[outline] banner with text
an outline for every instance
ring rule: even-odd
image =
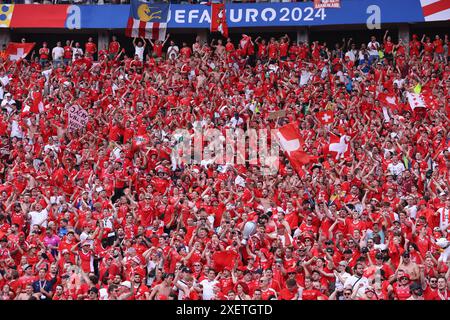
[[[450,0],[437,0],[432,3],[422,0],[323,0],[314,2],[272,3],[247,3],[243,4],[233,3],[225,5],[228,28],[273,27],[316,26],[327,25],[367,24],[373,21],[381,24],[386,23],[412,23],[430,21],[446,21],[450,19]],[[79,29],[126,29],[130,10],[130,5],[19,5],[0,5],[3,12],[8,13],[0,17],[0,27],[21,28],[58,28]],[[172,4],[168,18],[168,28],[202,28],[209,29],[211,21],[211,6],[205,5],[188,5]],[[340,9],[334,9],[339,3]]]
[[[77,105],[73,105],[68,108],[68,114],[69,118],[68,125],[68,130],[69,132],[74,131],[76,131],[85,127],[86,127],[88,120],[88,114],[86,110]]]
[[[315,9],[328,8],[340,8],[340,0],[314,0],[314,7]]]

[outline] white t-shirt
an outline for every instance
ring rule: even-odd
[[[167,50],[167,54],[169,59],[176,59],[178,57],[179,51],[179,47],[176,45],[172,46],[169,46]]]
[[[73,47],[72,50],[72,60],[75,60],[76,59],[75,55],[78,54],[79,56],[83,55],[83,51],[82,48],[78,47],[80,48]]]
[[[352,51],[354,50],[348,50],[350,51],[346,52],[345,57],[346,55],[349,59],[349,60],[353,62],[356,61],[356,56],[357,52],[356,50]]]
[[[354,275],[349,277],[348,277],[344,284],[344,288],[349,287],[351,287],[353,291],[358,290],[356,297],[360,298],[364,296],[365,290],[369,285],[368,279],[366,277],[362,277],[360,278]],[[362,287],[358,287],[361,282],[363,285]]]
[[[388,170],[394,175],[398,175],[402,173],[405,169],[405,167],[403,163],[399,162],[396,164],[390,163],[388,166]]]
[[[135,55],[138,55],[139,59],[139,60],[143,61],[144,57],[144,52],[145,48],[144,46],[140,47],[139,46],[135,46]]]
[[[0,77],[1,86],[0,87],[0,99],[3,99],[4,97],[4,91],[3,87],[7,86],[8,85],[10,80],[8,76],[6,75],[2,76],[4,77]]]
[[[64,54],[64,48],[62,47],[56,47],[54,48],[53,48],[52,52],[52,56],[54,60],[57,60],[62,59],[62,58]]]
[[[4,98],[6,99],[3,99],[1,103],[1,107],[6,107],[6,105],[11,105],[16,102],[15,101],[14,99],[7,100],[9,99]]]
[[[367,46],[369,53],[369,55],[378,55],[378,50],[380,47],[380,46],[379,42],[375,41],[376,42],[369,42]]]
[[[234,116],[230,121],[231,126],[234,128],[237,128],[235,127],[244,123],[242,122],[244,122],[242,118],[239,117],[237,120]]]
[[[207,279],[205,279],[200,282],[200,283],[203,287],[203,300],[210,300],[214,297],[213,288],[214,286],[218,284],[218,281],[216,280],[210,281]]]
[[[48,213],[47,209],[44,209],[40,211],[33,211],[29,212],[29,213],[31,217],[31,226],[35,225],[39,225],[44,227],[46,228],[47,227],[47,223]]]
[[[341,282],[339,277],[335,277],[335,287],[338,288],[344,288],[344,284],[349,277],[351,277],[351,274],[347,273],[348,272],[343,272],[340,276],[344,281],[344,283]]]
[[[16,120],[13,120],[11,124],[11,132],[10,136],[11,138],[15,137],[19,138],[23,138],[23,133],[22,129],[19,124]]]

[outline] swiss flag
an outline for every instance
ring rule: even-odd
[[[316,116],[318,120],[323,124],[321,125],[326,125],[330,124],[334,122],[334,112],[330,110],[325,111],[317,112]]]
[[[335,154],[335,159],[338,160],[341,158],[344,158],[350,156],[350,136],[346,135],[339,136],[332,134],[330,136],[330,142],[328,146],[328,152]]]
[[[387,107],[391,109],[399,109],[397,97],[395,95],[391,95],[384,93],[379,93],[378,98],[379,101],[381,105]]]
[[[281,147],[285,152],[290,162],[293,167],[298,173],[302,171],[301,167],[305,164],[307,164],[318,157],[311,156],[304,152],[302,148],[304,141],[299,131],[298,126],[296,122],[285,125],[278,129],[277,136]]]
[[[223,251],[217,251],[212,255],[213,265],[216,272],[221,272],[226,267],[230,268],[231,269],[234,267],[236,260],[240,256],[234,251],[230,250],[227,250]]]
[[[6,49],[6,53],[11,61],[16,61],[25,58],[31,51],[34,47],[35,45],[34,41],[33,43],[21,43],[10,42],[8,45]]]

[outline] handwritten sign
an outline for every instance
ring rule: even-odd
[[[68,124],[68,130],[69,132],[74,131],[81,129],[85,127],[88,121],[88,115],[87,111],[81,108],[81,107],[77,105],[73,105],[68,108],[69,119]]]
[[[286,110],[278,110],[280,111],[275,111],[270,113],[268,117],[269,120],[277,119],[278,118],[285,117],[286,115]]]

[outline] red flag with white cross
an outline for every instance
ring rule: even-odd
[[[35,43],[20,43],[10,42],[7,47],[6,49],[6,53],[11,61],[16,61],[22,59],[23,59],[31,52],[35,45]]]
[[[334,112],[330,110],[325,111],[317,112],[316,115],[317,119],[321,122],[322,125],[326,125],[331,124],[334,122]]]

